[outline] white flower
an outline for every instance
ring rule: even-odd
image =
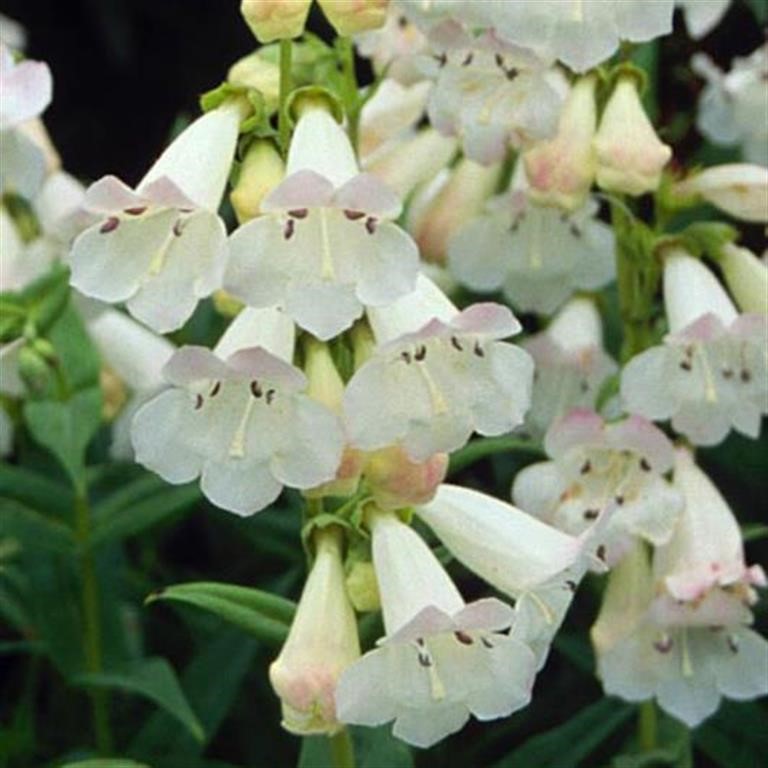
[[[401,441],[412,459],[422,461],[435,453],[451,451],[463,445],[474,431],[487,435],[498,435],[509,431],[520,423],[529,404],[533,364],[528,354],[516,346],[498,341],[520,331],[520,326],[508,308],[491,303],[477,304],[459,312],[434,284],[422,275],[415,292],[389,307],[369,311],[368,315],[378,343],[376,353],[352,376],[344,396],[344,408],[350,441],[355,446],[369,451]]]
[[[586,410],[574,410],[547,433],[544,447],[553,460],[528,466],[515,477],[513,497],[516,504],[550,524],[573,535],[583,533],[611,502],[615,501],[617,508],[604,532],[605,560],[609,565],[617,563],[631,547],[636,536],[658,545],[669,541],[682,503],[682,497],[663,476],[673,466],[673,446],[660,430],[641,417],[633,416],[620,422],[607,424],[596,413]]]
[[[51,102],[53,89],[52,76],[48,65],[43,62],[24,60],[16,62],[10,49],[0,42],[0,117],[0,131],[7,130],[40,115]]]
[[[487,292],[502,290],[514,307],[520,310],[551,314],[577,289],[592,290],[605,286],[615,275],[614,244],[612,230],[596,218],[597,205],[591,201],[571,217],[555,209],[534,204],[523,191],[518,190],[491,202],[488,213],[467,224],[449,243],[448,264],[455,278],[473,290]]]
[[[594,181],[597,167],[593,141],[597,128],[597,108],[595,98],[597,79],[593,74],[577,80],[565,101],[560,117],[556,136],[551,140],[538,143],[522,155],[530,187],[530,195],[536,202],[556,205],[568,211],[573,211],[583,206]]]
[[[638,84],[635,75],[628,74],[620,76],[605,106],[593,144],[597,159],[597,183],[603,189],[635,196],[656,190],[660,182],[662,170],[672,156],[671,148],[660,141],[643,108],[638,91]]]
[[[454,32],[443,41],[433,41],[438,67],[435,86],[429,98],[428,113],[431,124],[443,134],[460,137],[466,157],[482,164],[490,164],[504,159],[510,146],[518,148],[535,140],[551,137],[555,130],[564,90],[557,72],[546,68],[536,57],[521,49],[505,45],[491,36],[473,38],[463,32]]]
[[[768,107],[768,90],[765,86],[765,78],[768,71],[768,44],[764,44],[747,57],[733,59],[731,70],[725,75],[705,54],[698,54],[692,58],[692,69],[707,81],[700,99],[697,126],[702,133],[714,143],[728,146],[741,145],[745,161],[768,166],[768,123],[765,118]]]
[[[690,36],[695,39],[702,38],[715,28],[725,14],[731,4],[731,0],[676,0],[676,6],[683,8],[685,23]]]
[[[426,747],[463,727],[471,715],[482,721],[506,716],[528,703],[535,673],[533,655],[527,646],[502,632],[512,624],[514,613],[507,605],[491,597],[467,605],[438,561],[418,535],[392,514],[374,512],[371,519],[373,558],[381,599],[386,635],[377,648],[342,673],[336,694],[337,714],[343,722],[376,726],[395,719],[393,735],[415,746]]]
[[[661,707],[693,728],[717,709],[722,696],[744,701],[768,693],[768,643],[747,626],[752,623],[751,604],[757,599],[752,585],[766,586],[765,574],[759,566],[746,567],[738,524],[714,485],[695,465],[688,451],[678,450],[675,465],[675,484],[685,496],[685,507],[672,540],[655,553],[652,572],[645,551],[638,546],[612,572],[601,612],[592,634],[598,657],[598,670],[606,691],[634,702],[656,696]]]
[[[163,370],[165,378],[172,386],[144,405],[135,416],[131,433],[137,461],[161,475],[169,483],[185,483],[201,477],[201,490],[214,504],[237,514],[249,515],[272,503],[284,485],[305,489],[332,479],[340,462],[344,438],[337,418],[326,408],[303,394],[307,384],[305,375],[289,363],[293,348],[293,324],[277,310],[246,310],[237,317],[213,352],[201,347],[184,347],[177,351]]]
[[[700,196],[706,201],[736,218],[751,222],[768,222],[768,168],[757,165],[735,163],[711,167],[673,186],[673,194],[684,196]]]
[[[621,393],[627,410],[655,420],[672,419],[672,427],[698,445],[714,445],[723,440],[731,428],[753,438],[759,434],[761,414],[768,412],[768,375],[766,353],[768,326],[765,315],[739,315],[728,296],[713,274],[699,261],[681,251],[673,251],[666,257],[664,271],[664,297],[670,332],[662,345],[650,348],[631,360],[622,372]]]
[[[72,285],[86,295],[110,303],[125,302],[130,313],[160,333],[179,328],[191,315],[199,301],[220,286],[225,256],[226,234],[223,222],[216,214],[229,173],[239,128],[240,112],[236,106],[224,106],[204,115],[183,131],[165,151],[134,191],[113,176],[104,177],[88,189],[82,207],[100,220],[75,239],[69,258]]]
[[[41,187],[47,171],[47,158],[45,150],[27,128],[36,122],[32,121],[10,130],[0,131],[0,191],[15,193],[29,200],[35,196]]]
[[[334,695],[338,679],[342,672],[360,657],[360,648],[354,611],[345,590],[345,577],[342,559],[342,539],[338,528],[323,528],[315,532],[315,559],[303,590],[288,637],[278,657],[269,667],[270,682],[281,700],[284,728],[296,734],[333,734],[343,727],[336,718]]]
[[[551,424],[572,408],[581,407],[595,407],[600,388],[606,378],[617,370],[616,364],[603,348],[601,317],[592,299],[578,297],[570,300],[558,312],[544,331],[529,338],[520,345],[532,355],[536,365],[531,408],[525,422],[535,432],[543,435]]]
[[[730,291],[741,309],[746,312],[768,315],[768,265],[748,249],[729,243],[722,248],[719,263]]]
[[[411,238],[390,220],[398,217],[401,207],[398,197],[370,174],[360,174],[349,139],[332,116],[317,108],[304,114],[299,121],[290,148],[286,178],[263,202],[264,215],[239,228],[231,238],[231,255],[226,274],[225,289],[253,307],[283,306],[286,312],[300,326],[324,341],[344,331],[362,314],[364,306],[377,306],[389,303],[412,290],[418,271],[418,252]]]

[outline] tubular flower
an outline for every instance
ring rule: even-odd
[[[303,394],[307,384],[305,375],[290,364],[294,332],[292,323],[278,310],[245,310],[236,318],[213,352],[200,347],[184,347],[177,351],[162,371],[170,387],[141,407],[133,421],[132,438],[137,461],[161,475],[169,483],[185,483],[201,476],[201,490],[215,505],[242,515],[255,513],[275,500],[284,485],[305,489],[333,479],[341,459],[344,438],[338,420],[328,409]]]
[[[334,697],[337,682],[342,672],[361,656],[354,610],[345,591],[345,579],[341,553],[341,536],[338,528],[324,528],[315,532],[315,559],[306,583],[287,639],[279,655],[269,668],[270,682],[281,700],[284,727],[295,734],[332,734],[344,727],[337,721]]]
[[[380,594],[386,635],[375,648],[343,673],[336,692],[337,714],[343,722],[375,726],[394,720],[393,735],[415,746],[426,747],[462,728],[472,714],[481,721],[507,716],[528,703],[535,673],[534,656],[526,645],[502,632],[512,624],[515,611],[500,601],[489,597],[467,605],[449,577],[425,543],[393,514],[376,511],[370,515],[373,559]]]
[[[347,36],[382,27],[386,21],[389,0],[317,0],[329,22],[340,35]]]
[[[224,287],[234,296],[255,307],[280,306],[300,326],[324,341],[347,329],[362,314],[364,306],[379,306],[393,301],[412,290],[418,271],[418,250],[410,237],[390,220],[399,216],[401,205],[395,194],[370,174],[360,174],[348,137],[334,119],[321,109],[307,111],[299,120],[290,148],[285,180],[270,193],[260,207],[265,214],[239,228],[230,239],[231,251]]]
[[[268,43],[277,40],[297,37],[303,33],[304,28],[311,4],[311,0],[291,0],[287,2],[283,0],[241,0],[241,14],[256,38],[262,43]]]
[[[92,185],[86,193],[82,208],[98,220],[76,239],[68,258],[72,273],[71,284],[86,295],[110,303],[125,302],[130,313],[157,331],[163,333],[179,328],[192,314],[199,300],[220,287],[225,258],[226,234],[223,223],[216,213],[222,197],[234,154],[240,119],[239,109],[234,106],[224,106],[206,114],[190,125],[165,151],[134,191],[113,176],[106,176]]]
[[[525,468],[516,476],[512,492],[515,503],[553,526],[574,535],[584,532],[612,501],[617,507],[604,533],[605,560],[610,566],[619,561],[632,546],[636,536],[658,545],[668,542],[683,504],[681,495],[663,476],[673,467],[673,447],[662,431],[641,417],[632,416],[621,422],[607,424],[594,412],[579,409],[573,411],[546,433],[545,448],[552,461],[538,463]]]
[[[766,352],[768,325],[765,316],[754,314],[740,315],[716,278],[701,262],[677,249],[666,257],[664,271],[664,297],[670,332],[662,345],[651,348],[633,358],[622,372],[621,395],[628,410],[654,420],[671,419],[674,428],[698,445],[714,445],[723,440],[731,428],[753,438],[759,434],[761,414],[768,412],[768,363]]]
[[[463,445],[474,430],[486,435],[502,434],[519,425],[529,405],[533,363],[527,352],[499,340],[519,332],[521,327],[507,307],[490,303],[474,305],[460,312],[430,280],[421,276],[415,292],[389,307],[368,311],[378,346],[372,357],[358,369],[348,384],[344,397],[344,409],[349,437],[354,446],[367,450],[385,447],[400,441],[413,460],[421,462],[436,453],[451,451]]]
[[[617,368],[616,364],[603,348],[601,319],[595,303],[591,299],[578,297],[572,299],[558,312],[544,331],[529,338],[522,345],[532,356],[536,364],[531,408],[526,418],[527,425],[535,432],[543,435],[554,422],[573,408],[581,407],[590,408],[595,407],[601,385]]]
[[[488,212],[468,224],[448,244],[448,266],[458,281],[477,291],[489,292],[501,289],[512,304],[519,310],[551,314],[577,289],[592,290],[604,286],[615,275],[615,261],[613,255],[613,235],[611,229],[596,218],[597,204],[591,201],[579,211],[569,216],[554,209],[534,204],[522,190],[515,190],[503,198],[497,198],[489,204]]]
[[[740,308],[745,312],[768,315],[768,265],[748,249],[729,243],[724,246],[720,255],[720,265],[730,291]]]
[[[633,701],[655,697],[663,709],[693,728],[716,711],[722,696],[739,700],[755,698],[768,693],[768,643],[748,627],[752,622],[751,604],[757,599],[752,585],[766,586],[763,569],[745,566],[739,527],[721,496],[685,450],[677,451],[675,482],[685,496],[685,507],[672,540],[656,552],[652,571],[646,553],[639,545],[611,574],[602,609],[592,633],[598,659],[598,670],[606,692]]]

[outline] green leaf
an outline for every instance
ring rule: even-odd
[[[55,551],[70,555],[74,553],[76,542],[73,532],[69,528],[53,519],[45,516],[25,505],[9,499],[1,499],[0,504],[0,528],[5,536],[17,536],[25,547],[34,549],[38,556],[47,551]]]
[[[303,738],[299,758],[297,764],[297,768],[332,768],[333,762],[328,738],[323,736],[312,736]]]
[[[756,541],[768,537],[768,525],[757,523],[751,523],[742,526],[742,537],[745,543],[746,542]]]
[[[393,736],[391,732],[391,726],[387,725],[375,728],[352,728],[352,734],[358,768],[413,768],[414,764],[413,755],[410,748],[403,742]]]
[[[670,768],[693,768],[693,759],[691,747],[691,733],[688,727],[659,710],[658,715],[658,732],[656,736],[657,748],[643,751],[639,747],[637,738],[632,739],[632,743],[635,753],[621,755],[614,758],[612,764],[612,768],[660,768],[664,766]]]
[[[768,749],[768,730],[765,726],[766,720],[765,708],[756,702],[736,702],[724,701],[716,714],[693,732],[694,745],[715,763],[723,768],[762,768]]]
[[[138,534],[163,520],[180,512],[199,502],[202,497],[197,484],[173,487],[162,484],[161,490],[135,503],[116,504],[109,499],[96,508],[94,516],[94,525],[90,541],[92,547],[100,546],[109,541],[117,541]],[[157,486],[158,480],[151,478],[156,481],[151,485]],[[150,485],[144,481],[143,486]],[[146,481],[147,477],[140,480]]]
[[[745,0],[750,7],[760,25],[764,25],[768,20],[768,4],[763,0]]]
[[[291,601],[261,590],[236,585],[211,582],[197,582],[175,585],[157,591],[148,596],[146,602],[151,603],[160,600],[169,600],[190,604],[211,612],[238,627],[252,634],[260,640],[275,647],[279,647],[285,640],[297,606]]]
[[[529,439],[512,436],[503,436],[474,439],[463,448],[451,454],[448,475],[455,473],[486,457],[501,453],[511,453],[520,452],[543,457],[544,453],[541,446]]]
[[[146,764],[136,762],[132,760],[121,758],[97,758],[65,763],[59,768],[151,768]]]
[[[100,425],[101,417],[101,390],[94,387],[75,393],[68,401],[27,401],[24,407],[24,417],[30,432],[35,440],[53,454],[65,469],[76,487],[83,483],[85,451],[88,444]]]
[[[199,741],[203,741],[205,737],[203,728],[187,700],[174,670],[165,659],[155,657],[137,661],[120,669],[98,673],[90,672],[78,675],[71,680],[73,684],[86,687],[107,688],[116,688],[148,698],[170,714],[179,722]]]
[[[66,384],[71,392],[99,385],[100,369],[100,361],[98,353],[79,314],[70,304],[51,327],[47,337],[54,347]]]
[[[583,759],[588,756],[630,718],[636,709],[612,698],[604,698],[580,711],[564,724],[545,733],[533,737],[506,757],[494,764],[494,768],[575,768],[586,764]]]
[[[6,498],[13,499],[25,505],[42,511],[46,514],[51,513],[60,518],[65,518],[71,514],[74,502],[74,498],[70,488],[48,478],[42,474],[25,469],[21,467],[3,463],[0,467],[0,505],[4,504]]]

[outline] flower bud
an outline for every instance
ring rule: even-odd
[[[381,608],[379,591],[373,564],[368,561],[356,561],[350,570],[346,580],[347,593],[355,609],[360,612],[366,612],[377,611]]]
[[[333,734],[343,726],[336,719],[334,697],[337,681],[342,672],[361,655],[354,611],[345,591],[344,576],[341,554],[341,533],[337,527],[318,529],[315,534],[316,557],[302,594],[287,640],[275,662],[270,666],[269,673],[271,683],[282,704],[283,726],[290,732],[301,735],[316,734]]]
[[[401,446],[397,445],[378,450],[369,454],[365,469],[365,476],[371,491],[378,506],[383,509],[398,509],[413,505],[429,503],[445,477],[448,466],[448,454],[438,453],[421,462],[413,461]]]
[[[276,40],[293,38],[302,34],[312,0],[242,0],[241,7],[241,14],[255,36],[262,43],[268,43]]]
[[[700,196],[712,205],[738,219],[751,222],[768,222],[768,169],[761,166],[743,163],[716,166],[705,170],[673,186],[671,194],[681,197]]]
[[[593,144],[597,157],[597,182],[604,190],[637,196],[655,190],[660,182],[662,170],[672,156],[671,148],[660,141],[641,104],[636,78],[629,73],[620,77],[607,103]]]
[[[420,248],[422,258],[427,262],[443,264],[447,257],[447,245],[453,234],[481,211],[486,200],[493,194],[501,173],[501,164],[497,163],[490,166],[480,165],[464,157],[451,172],[447,181],[427,204],[422,207],[409,227]]]
[[[230,67],[227,77],[227,82],[234,87],[258,90],[263,98],[267,112],[271,113],[277,110],[279,103],[279,84],[280,72],[278,64],[265,58],[258,51],[240,59]]]
[[[768,266],[748,249],[729,243],[722,248],[720,264],[727,284],[737,303],[744,312],[758,313],[764,315],[768,314]]]
[[[389,0],[318,0],[321,7],[327,19],[340,35],[348,36],[383,26],[386,20]]]
[[[558,206],[568,211],[574,211],[583,205],[595,177],[596,163],[593,141],[597,126],[597,115],[595,99],[596,77],[591,75],[581,78],[576,82],[566,100],[560,117],[557,134],[554,139],[538,143],[523,155],[527,177],[530,185],[529,196],[538,203]]]
[[[237,182],[229,197],[239,222],[243,224],[259,215],[262,201],[283,179],[285,174],[285,165],[273,141],[258,138],[249,148],[243,161]]]
[[[42,394],[53,380],[53,374],[51,368],[51,362],[31,344],[26,344],[20,348],[17,359],[18,363],[18,375],[33,394]]]

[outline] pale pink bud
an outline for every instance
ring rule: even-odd
[[[276,40],[293,38],[302,34],[312,0],[242,0],[241,7],[241,14],[255,36],[262,43],[268,43]]]
[[[557,135],[552,140],[540,142],[522,156],[530,186],[528,195],[539,203],[555,205],[569,211],[576,210],[584,204],[596,174],[596,161],[593,143],[597,127],[597,114],[595,98],[596,76],[590,75],[579,79],[572,88],[565,102],[560,118]]]
[[[623,193],[635,196],[656,190],[660,182],[662,170],[671,158],[671,148],[660,141],[641,104],[636,78],[629,73],[620,77],[607,103],[593,144],[597,157],[597,181],[600,187],[608,191]]]
[[[392,446],[368,454],[368,459],[365,469],[365,476],[376,503],[383,509],[397,509],[413,505],[428,503],[433,497],[439,485],[445,477],[448,466],[448,455],[444,453],[435,454],[423,462],[413,461],[401,446]]]
[[[360,657],[360,648],[354,611],[345,591],[345,580],[341,554],[341,535],[338,527],[319,529],[315,534],[316,557],[302,594],[288,638],[278,657],[269,670],[270,681],[282,704],[283,726],[295,734],[333,734],[343,727],[336,719],[334,696],[337,682],[342,672]]]
[[[348,36],[383,26],[386,20],[389,0],[318,0],[320,5],[328,20],[340,35]]]

